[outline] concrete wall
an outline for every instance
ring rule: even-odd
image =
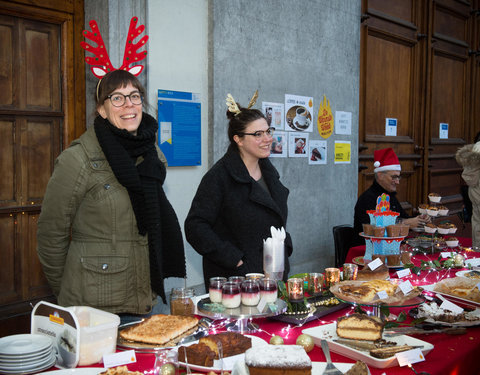
[[[123,51],[128,21],[135,14],[146,27],[149,35],[147,81],[148,100],[156,109],[156,90],[160,88],[200,93],[202,104],[202,166],[168,168],[165,188],[182,224],[201,178],[211,165],[223,155],[228,145],[225,97],[228,92],[245,105],[255,90],[259,89],[258,108],[262,101],[283,102],[285,93],[314,97],[315,117],[324,93],[330,101],[333,113],[338,110],[352,112],[352,136],[332,135],[328,140],[328,165],[310,166],[306,158],[272,159],[280,173],[283,183],[290,189],[288,229],[294,239],[294,252],[291,259],[292,273],[310,271],[323,272],[324,268],[334,264],[334,250],[331,230],[334,225],[353,222],[353,209],[357,194],[358,125],[360,21],[360,0],[306,0],[302,1],[274,0],[99,0],[86,0],[86,23],[92,18],[104,18],[99,28],[108,27],[110,42]],[[188,284],[194,286],[202,284],[201,257],[186,243]],[[348,165],[333,165],[334,140],[348,140],[352,142],[352,163]],[[179,285],[183,280],[173,279],[167,281],[167,288]],[[88,73],[87,93],[93,92],[88,86],[97,81]],[[315,127],[309,139],[321,139]],[[117,62],[112,60],[113,65],[121,63],[121,55]]]

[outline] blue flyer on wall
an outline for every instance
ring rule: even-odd
[[[201,165],[201,106],[199,94],[178,91],[158,89],[158,122],[159,126],[158,139],[159,145],[167,160],[169,166],[197,166]]]

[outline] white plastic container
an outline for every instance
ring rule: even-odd
[[[114,353],[116,348],[118,329],[120,323],[120,319],[117,315],[94,308],[85,306],[74,306],[68,307],[76,316],[80,325],[80,345],[78,366],[85,366],[97,363],[102,361],[103,355],[107,354]]]

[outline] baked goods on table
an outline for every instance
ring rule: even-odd
[[[274,375],[278,374],[285,375],[298,375],[311,374],[312,364],[310,359],[302,346],[296,345],[264,345],[264,346],[253,348],[246,351],[245,356],[245,363],[249,370],[250,375]]]
[[[180,346],[178,349],[178,358],[179,362],[197,365],[207,367],[212,367],[214,362],[215,352],[207,345],[203,343],[199,343],[188,346]]]
[[[223,353],[223,357],[227,357],[243,353],[248,349],[252,347],[251,338],[235,332],[225,332],[221,333],[207,336],[200,339],[199,342],[204,344],[208,346],[215,354],[215,359],[219,359],[219,352],[217,342],[220,342],[222,345]]]
[[[417,318],[425,318],[430,319],[434,321],[450,323],[456,323],[475,322],[480,323],[480,310],[468,311],[464,310],[461,312],[454,312],[447,309],[444,309],[435,302],[429,303],[424,303],[420,305],[419,304]]]
[[[119,335],[122,339],[134,342],[138,342],[158,345],[159,346],[173,346],[182,338],[192,333],[197,329],[198,323],[198,319],[192,316],[183,316],[158,314],[146,319],[138,324],[120,331]]]
[[[364,362],[360,361],[358,361],[343,375],[368,375],[369,373],[368,367],[367,366]]]
[[[440,282],[436,283],[433,290],[437,292],[443,293],[469,300],[476,302],[480,302],[480,291],[477,286],[479,280],[464,278],[466,277],[455,277],[441,280]]]
[[[338,318],[336,332],[339,337],[356,340],[366,340],[373,341],[382,339],[384,324],[378,317],[355,313],[350,315]]]
[[[372,270],[366,265],[363,269],[358,271],[357,274],[357,279],[355,280],[378,280],[385,279],[389,278],[389,271],[387,267],[383,264],[382,265],[378,267],[374,270]]]
[[[413,288],[409,293],[405,294],[398,287],[397,280],[378,280],[362,281],[357,280],[353,281],[344,281],[337,283],[329,289],[335,296],[341,300],[358,303],[368,304],[372,303],[381,302],[385,304],[399,304],[409,300],[421,294],[422,290],[417,287]],[[386,292],[387,296],[386,298],[380,299],[378,293],[382,291]]]
[[[101,372],[97,375],[145,375],[141,372],[137,371],[133,372],[128,370],[127,366],[119,366],[117,367],[112,367],[103,372]]]

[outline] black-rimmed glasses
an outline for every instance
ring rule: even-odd
[[[107,96],[107,98],[111,100],[112,105],[116,107],[120,107],[124,105],[126,101],[127,96],[128,97],[133,105],[138,105],[142,104],[143,100],[142,96],[139,92],[135,92],[128,95],[120,94],[122,93],[117,93]]]
[[[260,139],[265,135],[267,135],[267,137],[273,137],[273,136],[275,129],[274,127],[269,127],[267,130],[263,131],[256,131],[252,133],[247,133],[243,132],[238,134],[241,135],[251,135],[255,137],[256,139]]]

